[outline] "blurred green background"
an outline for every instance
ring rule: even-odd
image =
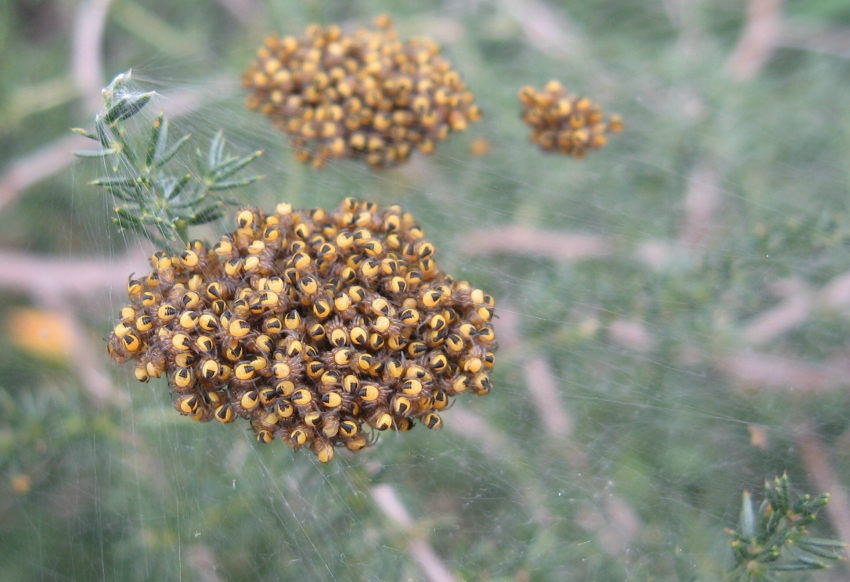
[[[724,528],[735,527],[744,489],[760,501],[762,483],[787,470],[796,494],[830,492],[833,500],[811,529],[815,535],[850,540],[850,405],[846,394],[850,371],[850,5],[836,0],[729,0],[392,2],[152,1],[4,0],[0,5],[0,578],[7,580],[619,580],[718,579],[733,564]],[[416,214],[445,269],[496,296],[500,347],[489,397],[460,397],[438,433],[384,434],[377,446],[321,466],[310,452],[295,453],[283,444],[258,445],[244,425],[197,424],[173,412],[165,381],[140,384],[108,359],[102,342],[125,298],[126,276],[146,271],[147,244],[117,232],[109,219],[110,200],[85,183],[103,172],[96,164],[74,161],[69,151],[89,145],[66,130],[74,125],[90,128],[104,84],[131,67],[140,90],[157,90],[155,103],[201,147],[221,127],[235,151],[267,150],[257,165],[268,178],[243,194],[246,203],[331,207],[347,195],[400,205]],[[336,162],[321,172],[294,162],[282,136],[244,107],[239,77],[267,33],[300,34],[309,22],[365,27],[381,11],[391,14],[401,35],[436,37],[486,113],[482,121],[400,168],[376,173],[357,161]],[[627,130],[581,161],[543,154],[530,143],[519,117],[518,89],[554,79],[623,116]],[[842,564],[811,579],[844,580],[848,571]],[[480,137],[492,144],[488,155],[473,157],[469,146]],[[198,233],[210,239],[231,228],[229,222]]]

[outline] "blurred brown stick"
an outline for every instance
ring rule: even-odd
[[[102,39],[111,0],[89,0],[80,3],[73,28],[71,58],[71,67],[78,93],[83,96],[85,109],[94,111],[100,108],[101,100],[101,89],[104,85],[104,78],[102,58]]]
[[[783,24],[782,33],[778,40],[778,44],[782,46],[837,56],[845,59],[850,58],[850,28],[829,27],[799,20],[786,19]]]
[[[431,582],[453,582],[457,579],[450,571],[427,541],[420,535],[414,535],[415,525],[405,506],[392,487],[387,484],[381,484],[373,487],[371,491],[374,500],[378,506],[396,527],[400,528],[404,534],[411,537],[409,544],[409,551],[419,565],[426,578]]]
[[[508,226],[477,230],[467,234],[458,244],[465,252],[473,254],[490,254],[499,253],[520,254],[566,261],[583,260],[610,256],[614,249],[610,237],[594,234],[570,233],[508,225]]]
[[[728,61],[728,67],[731,75],[734,79],[742,81],[753,78],[763,67],[770,57],[778,41],[781,30],[781,0],[750,0],[747,12],[747,20],[742,34]]]
[[[31,254],[18,251],[0,250],[0,289],[8,291],[45,296],[79,296],[90,297],[92,293],[101,292],[110,288],[118,288],[123,293],[129,274],[147,269],[146,261],[141,253],[126,256],[118,260],[57,258]]]
[[[687,188],[683,202],[684,208],[684,215],[679,235],[678,242],[685,247],[694,250],[703,248],[707,245],[716,226],[716,215],[721,205],[722,199],[722,191],[718,185],[718,172],[710,161],[703,160],[695,165],[687,177]]]
[[[810,426],[804,423],[796,428],[796,439],[802,459],[813,485],[818,491],[830,493],[830,502],[826,505],[825,510],[834,528],[843,542],[850,543],[850,497],[834,472],[826,448]],[[844,553],[846,559],[848,554],[845,548]]]
[[[72,151],[76,149],[84,149],[88,144],[89,140],[79,135],[69,133],[41,148],[14,160],[5,167],[0,175],[0,211],[19,197],[24,191],[40,181],[57,173],[69,165],[74,159]]]
[[[719,356],[715,361],[714,370],[729,380],[745,388],[769,388],[785,390],[801,394],[830,391],[839,386],[846,386],[850,381],[850,362],[842,362],[826,363],[799,361],[780,356],[756,352],[748,353],[736,353]]]
[[[846,311],[850,306],[850,273],[843,273],[833,279],[819,290],[814,292],[809,292],[803,289],[792,295],[779,304],[754,317],[742,327],[742,335],[750,344],[765,344],[794,329],[805,323],[816,309],[821,306],[837,311]]]

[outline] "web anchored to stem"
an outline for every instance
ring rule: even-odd
[[[131,72],[118,75],[103,91],[104,110],[96,116],[94,133],[78,128],[71,130],[102,144],[102,149],[76,151],[77,156],[88,158],[101,158],[110,163],[110,176],[94,180],[91,184],[106,188],[119,202],[113,219],[121,228],[138,231],[159,247],[170,247],[176,241],[188,242],[188,228],[220,219],[225,205],[235,202],[215,197],[213,193],[247,186],[262,177],[258,176],[230,179],[260,156],[261,150],[243,157],[233,157],[225,154],[223,132],[219,131],[212,140],[207,155],[197,151],[198,171],[178,175],[169,164],[192,136],[188,133],[169,144],[169,123],[161,112],[153,122],[148,140],[136,140],[126,131],[125,122],[143,109],[154,96],[153,92],[138,93],[130,90]]]

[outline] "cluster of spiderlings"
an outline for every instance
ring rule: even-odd
[[[541,92],[530,86],[523,87],[519,93],[522,109],[522,120],[532,128],[530,139],[536,143],[545,151],[555,151],[578,158],[584,157],[589,150],[602,148],[607,142],[607,133],[619,133],[624,128],[620,115],[613,115],[606,124],[603,120],[602,108],[585,97],[567,95],[562,85],[557,80],[550,80]]]
[[[322,168],[329,159],[349,157],[363,158],[374,168],[390,167],[407,160],[414,148],[429,154],[434,151],[436,142],[446,139],[451,132],[464,132],[469,122],[480,120],[481,112],[460,76],[440,54],[440,48],[432,39],[420,38],[401,42],[389,18],[383,15],[376,20],[377,30],[358,29],[349,37],[337,26],[310,25],[302,37],[268,37],[256,60],[243,76],[243,85],[250,90],[247,106],[268,116],[276,126],[287,134],[299,160]]]
[[[294,212],[289,204],[281,204],[269,216],[254,207],[239,210],[236,229],[211,248],[194,240],[177,257],[161,250],[151,257],[153,271],[145,277],[128,280],[131,303],[120,311],[120,320],[108,338],[108,352],[118,363],[135,360],[135,377],[142,382],[165,374],[175,395],[174,406],[180,413],[200,421],[232,422],[237,416],[248,419],[261,443],[279,438],[295,448],[310,447],[322,462],[330,461],[338,444],[356,451],[370,444],[371,429],[408,431],[417,420],[432,430],[441,426],[440,411],[446,408],[453,396],[468,391],[484,395],[492,389],[488,373],[494,363],[495,337],[491,322],[496,304],[491,296],[441,272],[434,259],[435,249],[409,214],[394,205],[382,211],[375,204],[346,198],[332,214],[320,209]]]

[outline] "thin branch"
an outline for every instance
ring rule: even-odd
[[[586,57],[585,44],[574,26],[564,17],[553,11],[546,3],[535,0],[495,0],[494,2],[501,10],[515,18],[522,27],[527,43],[543,53],[571,60],[580,60]]]
[[[717,373],[744,387],[781,389],[800,395],[831,391],[840,386],[846,386],[850,381],[850,362],[841,361],[830,364],[792,360],[779,356],[761,353],[730,353],[715,359],[714,366]]]
[[[716,216],[722,201],[722,191],[718,185],[718,174],[716,169],[710,162],[702,161],[693,168],[687,178],[688,185],[684,201],[684,217],[678,241],[682,246],[694,250],[704,248],[716,227]]]
[[[549,436],[561,444],[572,436],[573,429],[573,419],[561,403],[561,394],[554,374],[548,362],[540,356],[530,356],[526,361],[524,372],[525,382],[540,415],[544,426]]]
[[[785,20],[782,31],[777,43],[782,46],[826,54],[850,60],[850,28],[828,27],[796,19],[794,20]]]
[[[230,13],[229,14],[243,26],[247,26],[254,22],[259,22],[263,14],[262,5],[256,0],[217,0],[217,3]]]
[[[605,523],[595,533],[600,544],[607,553],[615,556],[628,554],[629,550],[640,536],[643,526],[641,519],[633,507],[622,497],[610,493],[605,496],[602,505],[605,517]]]
[[[49,144],[22,156],[12,161],[5,167],[0,175],[0,210],[17,199],[21,193],[35,184],[57,173],[69,165],[74,159],[73,150],[85,147],[88,143],[84,137],[74,134],[69,134],[58,138]]]
[[[72,151],[85,149],[91,144],[83,136],[75,134],[65,134],[45,146],[11,161],[0,174],[0,212],[6,206],[12,203],[28,189],[37,183],[58,173],[75,161]],[[172,119],[189,114],[203,107],[207,101],[227,98],[237,90],[237,84],[223,75],[217,75],[201,81],[195,86],[176,92],[167,98],[168,112]],[[101,107],[100,84],[97,93],[98,103],[90,110],[95,110]]]
[[[728,62],[728,66],[731,76],[735,79],[741,81],[748,80],[756,76],[769,59],[777,45],[782,27],[781,16],[781,0],[750,0],[747,13],[747,20],[742,34]]]
[[[114,8],[112,22],[151,47],[167,55],[188,58],[203,58],[208,57],[208,51],[205,45],[206,40],[190,28],[182,29],[177,27],[147,7],[130,0],[125,0],[116,4]]]
[[[842,541],[846,543],[850,542],[850,499],[844,486],[839,480],[832,467],[826,447],[808,424],[804,423],[797,427],[795,434],[801,457],[814,486],[819,491],[830,492],[830,502],[826,505],[825,510],[832,524]],[[843,555],[848,556],[847,549]]]
[[[530,478],[527,455],[522,448],[517,446],[483,417],[455,403],[452,408],[451,415],[446,415],[445,424],[446,428],[472,442],[493,462],[511,467],[520,485],[516,491],[519,503],[523,504],[526,512],[536,523],[543,527],[550,527],[553,521],[552,514],[546,504],[548,493],[541,488],[538,482]]]
[[[131,400],[128,392],[115,387],[103,366],[104,358],[97,355],[94,346],[103,346],[103,342],[98,342],[83,326],[73,309],[65,299],[55,294],[45,294],[42,286],[39,293],[34,296],[37,302],[51,310],[61,322],[64,328],[68,330],[72,338],[68,345],[68,361],[73,363],[71,368],[78,374],[82,388],[98,403],[111,406],[126,407]],[[105,355],[105,349],[101,350]]]
[[[577,261],[611,256],[614,252],[614,246],[611,237],[594,234],[568,233],[527,228],[522,226],[505,226],[502,227],[473,231],[461,239],[459,246],[464,252],[474,254],[488,254],[501,253],[527,255],[564,261]]]
[[[62,296],[77,296],[90,297],[92,293],[111,288],[124,289],[129,273],[150,270],[142,253],[130,255],[118,260],[91,260],[64,258],[55,258],[8,250],[0,250],[0,289],[8,291],[37,295],[41,297]],[[57,285],[55,281],[62,281],[62,285]]]
[[[651,351],[654,346],[654,341],[643,323],[637,320],[625,319],[620,318],[611,322],[608,327],[608,334],[612,341],[637,353],[646,353]]]
[[[491,424],[482,417],[463,407],[458,402],[452,406],[451,415],[445,415],[444,424],[447,429],[476,443],[484,453],[494,461],[503,461],[507,458],[521,458],[521,450],[514,448],[513,443],[506,438],[503,433],[493,429]]]
[[[84,97],[85,109],[94,111],[100,108],[101,100],[101,89],[104,84],[104,77],[102,57],[102,37],[111,0],[89,0],[80,4],[75,21],[72,40],[71,65],[78,92]]]
[[[705,31],[701,25],[699,4],[691,0],[662,0],[662,4],[672,24],[679,32],[678,38],[681,55],[688,60],[700,57],[700,49],[704,46]]]
[[[562,398],[563,392],[562,388],[548,361],[537,355],[531,355],[526,358],[523,373],[525,384],[534,404],[543,426],[550,438],[552,443],[557,443],[557,449],[571,467],[575,469],[583,469],[587,467],[587,456],[583,449],[572,440],[574,425],[574,421],[568,409],[564,406]]]
[[[765,344],[794,329],[804,324],[815,310],[821,306],[838,311],[846,311],[850,306],[850,273],[843,273],[833,279],[819,290],[813,293],[802,287],[796,294],[792,294],[781,303],[751,319],[742,329],[742,335],[749,342],[755,344]]]
[[[473,231],[459,239],[458,246],[464,253],[484,255],[499,253],[550,259],[567,262],[617,257],[622,259],[625,255],[617,249],[614,238],[609,236],[589,233],[571,233],[560,231],[537,229],[516,225],[509,225]],[[694,254],[687,248],[680,244],[651,239],[637,243],[634,248],[632,258],[657,271],[682,263],[692,263]]]
[[[189,547],[186,553],[186,559],[189,566],[199,582],[220,582],[221,580],[216,571],[218,566],[215,554],[207,545],[197,544]]]
[[[457,579],[443,562],[429,543],[420,536],[416,535],[414,531],[414,522],[403,503],[393,488],[387,484],[376,485],[371,490],[372,496],[377,505],[392,522],[410,538],[409,551],[419,565],[426,578],[432,582],[453,582]]]
[[[789,330],[803,325],[811,314],[814,302],[810,294],[799,294],[790,297],[776,306],[751,319],[742,330],[742,336],[748,343],[756,345],[766,344]]]

